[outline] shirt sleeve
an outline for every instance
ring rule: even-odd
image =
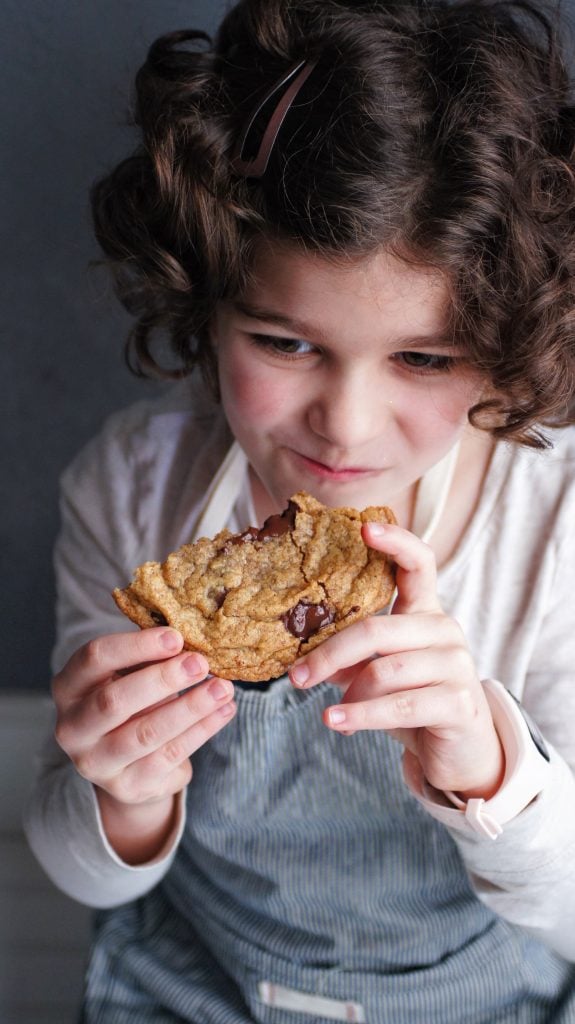
[[[447,827],[464,860],[471,882],[479,898],[495,912],[510,922],[522,927],[553,948],[568,960],[575,960],[575,831],[574,814],[565,811],[575,806],[575,780],[571,771],[557,752],[550,748],[550,761],[546,785],[534,800],[513,819],[503,826],[503,832],[495,839],[478,834],[460,813],[451,806],[446,813],[447,801],[422,783],[420,770],[406,764],[405,769],[406,782],[414,796],[423,803],[427,811]],[[446,815],[458,815],[459,828],[450,827]]]
[[[545,787],[530,805],[504,826],[503,833],[495,840],[478,835],[470,828],[465,831],[449,829],[465,863],[471,881],[480,899],[504,919],[522,927],[553,948],[568,960],[575,961],[575,633],[573,626],[572,580],[575,563],[575,532],[570,525],[573,503],[563,502],[563,529],[558,531],[561,544],[550,537],[548,542],[556,547],[545,613],[533,642],[520,701],[541,732],[550,750],[550,769]]]
[[[135,628],[117,609],[111,595],[112,589],[130,579],[139,551],[138,524],[138,472],[129,435],[113,437],[113,417],[100,436],[88,445],[65,472],[60,483],[60,529],[53,554],[57,586],[57,638],[52,657],[52,668],[57,672],[81,645],[98,636]]]
[[[113,419],[98,438],[87,447],[63,475],[61,486],[61,527],[55,550],[55,565],[58,589],[57,610],[57,641],[53,656],[53,671],[58,671],[82,644],[98,636],[136,628],[117,610],[110,591],[130,575],[137,556],[137,476],[133,464],[129,432],[118,431]],[[178,821],[162,850],[151,864],[134,867],[123,862],[109,845],[102,826],[94,789],[88,781],[82,778],[51,736],[37,758],[35,781],[23,821],[31,849],[49,877],[69,896],[94,907],[108,907],[137,898],[155,886],[170,868],[185,825],[184,798],[180,799]]]
[[[106,908],[139,898],[160,882],[172,864],[185,826],[185,793],[179,793],[176,821],[163,847],[152,861],[144,865],[132,866],[122,861],[111,847],[104,833],[93,786],[79,775],[51,737],[37,759],[37,780],[24,817],[24,826],[31,849],[52,881],[70,897],[91,907]]]
[[[575,780],[569,765],[551,748],[551,768],[547,785],[529,806],[504,827],[503,833],[494,841],[478,836],[471,831],[464,833],[449,829],[466,865],[472,883],[480,899],[503,918],[522,927],[553,948],[568,960],[575,961]]]

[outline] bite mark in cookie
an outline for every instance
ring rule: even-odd
[[[329,509],[303,491],[293,496],[282,514],[269,517],[261,527],[250,527],[238,535],[224,529],[212,539],[203,538],[170,554],[164,563],[147,562],[135,570],[133,583],[112,593],[119,608],[142,628],[166,623],[183,633],[185,647],[205,654],[213,674],[257,683],[281,675],[299,657],[342,628],[383,608],[391,598],[395,587],[393,567],[386,555],[366,546],[361,536],[361,524],[368,521],[395,522],[392,512],[386,507],[370,507],[361,512],[350,508]]]

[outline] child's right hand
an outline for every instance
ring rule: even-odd
[[[80,648],[53,681],[53,695],[57,711],[56,740],[82,776],[95,785],[104,827],[114,849],[130,863],[140,863],[155,855],[173,826],[175,795],[187,785],[192,775],[190,756],[232,719],[236,709],[232,682],[214,677],[205,681],[210,666],[202,655],[182,650],[182,637],[174,630],[160,627],[134,632],[104,636]]]

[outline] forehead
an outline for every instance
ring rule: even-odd
[[[285,242],[261,240],[255,248],[249,283],[241,297],[249,303],[290,315],[296,313],[303,318],[320,316],[323,322],[360,317],[384,322],[402,322],[406,330],[433,332],[445,329],[450,313],[450,294],[446,278],[438,269],[404,261],[385,249],[364,258],[330,258]]]

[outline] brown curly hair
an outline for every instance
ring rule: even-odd
[[[450,285],[453,335],[490,382],[489,398],[469,412],[472,421],[498,435],[539,448],[548,443],[540,426],[575,422],[575,218],[575,108],[571,105],[569,77],[554,17],[526,2],[404,0],[242,0],[225,16],[214,43],[202,31],[177,31],[156,40],[137,76],[135,118],[144,138],[137,151],[93,187],[92,202],[97,238],[115,273],[120,298],[137,319],[128,343],[129,363],[136,372],[184,376],[198,363],[215,386],[214,357],[208,331],[217,304],[246,287],[256,240],[262,235],[286,239],[330,258],[360,258],[385,248],[404,258],[441,269]],[[255,104],[292,63],[305,59],[318,62],[286,115],[262,179],[244,178],[233,171],[232,152]],[[161,370],[152,342],[158,333],[169,338],[173,367]]]

